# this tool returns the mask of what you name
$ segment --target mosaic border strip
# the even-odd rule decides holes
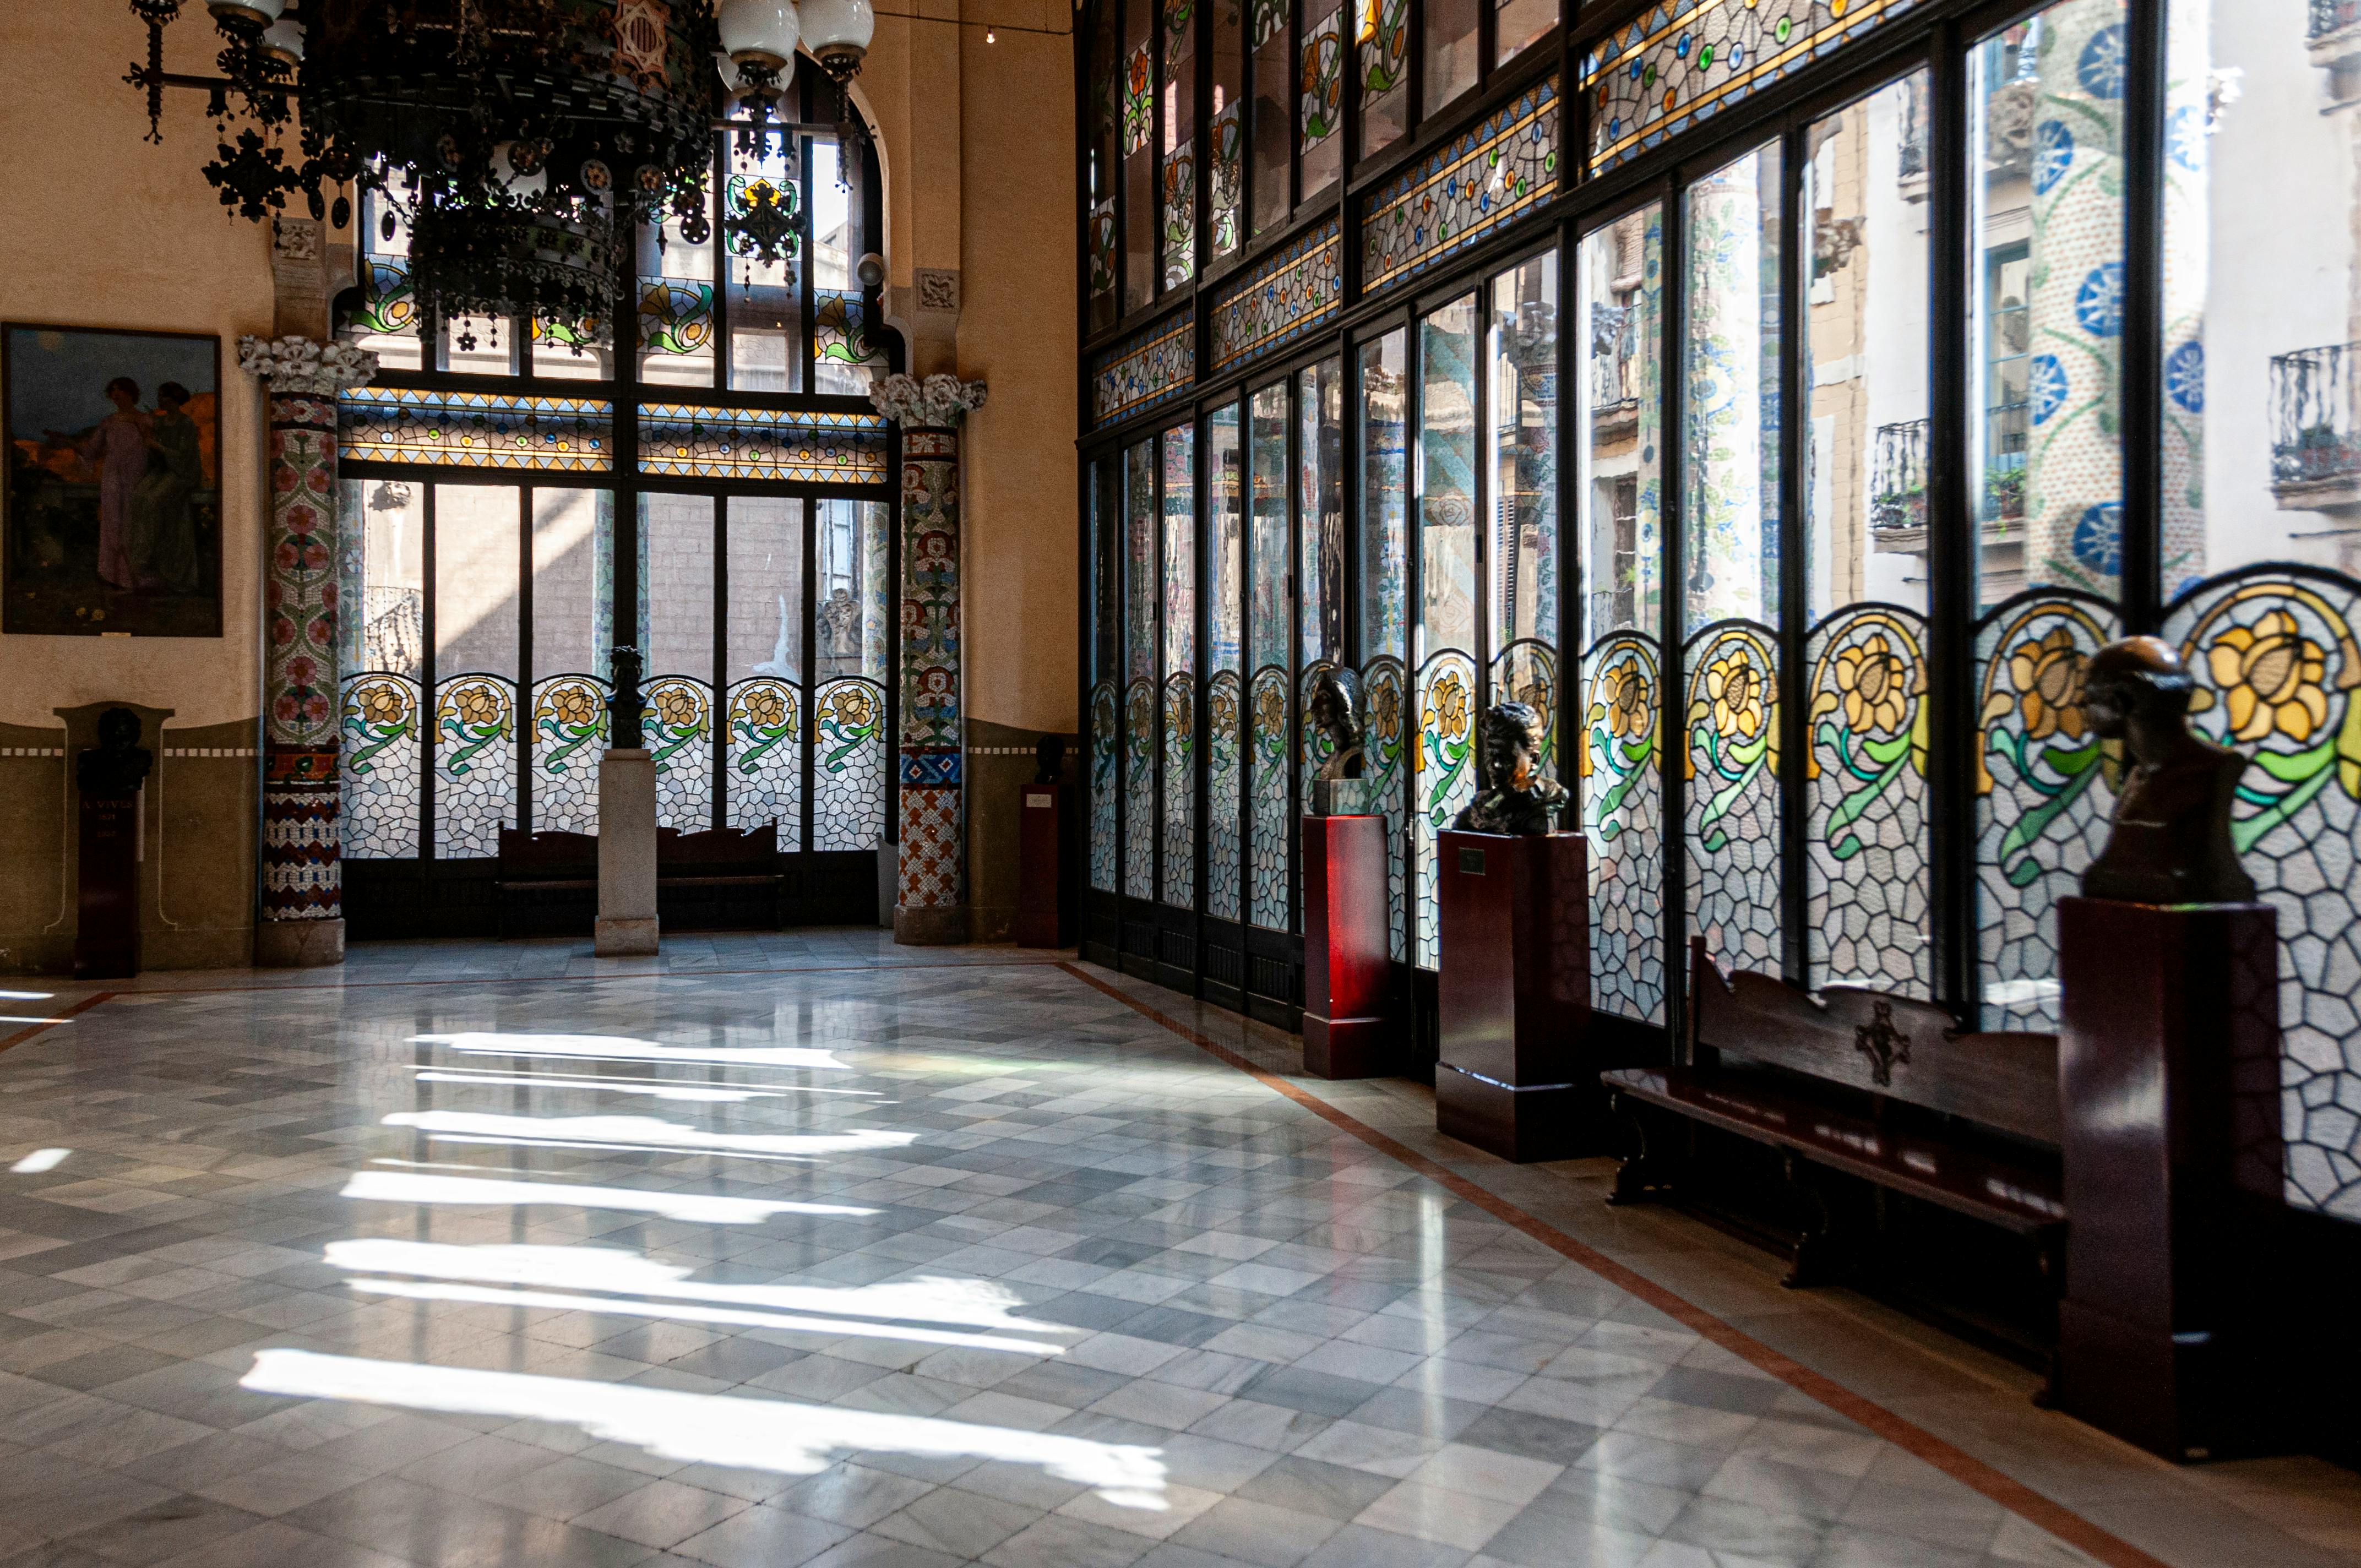
[[[735,409],[699,404],[648,402],[640,405],[640,472],[643,475],[883,485],[888,482],[888,421],[876,413]]]
[[[339,454],[342,459],[550,472],[607,473],[612,470],[613,402],[604,400],[363,386],[344,390],[338,399]]]
[[[1175,316],[1155,323],[1119,340],[1100,357],[1092,378],[1093,428],[1100,428],[1189,391],[1195,382],[1193,302]]]
[[[1340,313],[1342,306],[1341,219],[1333,215],[1255,268],[1249,274],[1218,295],[1211,312],[1213,368],[1217,372],[1257,356],[1292,340]]]
[[[1646,51],[1661,52],[1669,42],[1675,59],[1685,62],[1691,27],[1728,5],[1756,10],[1756,0],[1708,0],[1703,4],[1658,4],[1606,37],[1583,60],[1580,89],[1591,101],[1592,144],[1586,156],[1589,170],[1594,176],[1655,147],[1806,63],[1845,45],[1886,18],[1909,9],[1916,0],[1859,0],[1830,5],[1827,0],[1806,0],[1806,8],[1818,18],[1818,25],[1793,29],[1795,35],[1773,55],[1682,102],[1653,108],[1642,99],[1641,122],[1626,129],[1608,115],[1607,77],[1620,69],[1637,76],[1653,66]],[[1653,78],[1642,91],[1653,92]]]
[[[1366,199],[1362,232],[1364,254],[1362,291],[1364,296],[1419,273],[1552,196],[1558,190],[1561,101],[1558,78],[1553,74],[1449,143],[1399,173]],[[1521,188],[1495,192],[1494,186],[1510,178],[1522,163]]]

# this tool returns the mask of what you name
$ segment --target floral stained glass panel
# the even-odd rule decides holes
[[[1099,892],[1115,893],[1118,855],[1116,774],[1117,751],[1117,719],[1115,689],[1110,683],[1101,683],[1092,695],[1089,784],[1091,819],[1089,855],[1091,885]]]
[[[686,832],[704,831],[713,826],[712,692],[707,682],[676,675],[659,678],[646,685],[643,736],[656,767],[658,824]]]
[[[1806,641],[1807,731],[1814,767],[1808,794],[1806,952],[1807,983],[1853,982],[1925,998],[1932,993],[1932,967],[1927,926],[1930,899],[1926,767],[1928,735],[1924,621],[1895,606],[1867,605],[1843,610],[1820,624]]]
[[[1213,308],[1212,361],[1215,372],[1255,358],[1301,336],[1334,317],[1342,308],[1340,225],[1333,218],[1282,248],[1220,294]]]
[[[1242,686],[1237,672],[1224,669],[1213,675],[1208,691],[1207,773],[1208,819],[1206,835],[1207,879],[1206,913],[1213,917],[1234,921],[1241,917],[1241,858],[1238,823],[1240,812]]]
[[[562,674],[537,682],[533,689],[531,757],[533,830],[596,834],[598,821],[598,768],[608,738],[608,683],[587,674]]]
[[[1408,825],[1408,788],[1411,760],[1409,708],[1401,660],[1389,655],[1371,660],[1361,674],[1367,711],[1365,770],[1372,809],[1385,817],[1387,827],[1389,952],[1400,962],[1407,957],[1407,863],[1405,835]]]
[[[511,682],[495,675],[468,674],[439,682],[434,707],[434,850],[439,859],[489,858],[497,854],[499,830],[512,826],[516,798],[515,689]]]
[[[1599,1010],[1651,1023],[1664,1022],[1665,986],[1663,945],[1664,830],[1662,763],[1659,743],[1660,668],[1655,640],[1635,632],[1618,632],[1598,640],[1585,661],[1580,739],[1581,811],[1591,860],[1592,1004]]]
[[[1458,650],[1447,650],[1433,656],[1420,674],[1419,726],[1412,765],[1413,830],[1416,872],[1416,924],[1414,948],[1418,967],[1434,970],[1440,959],[1437,839],[1476,794],[1475,731],[1476,669],[1472,658]]]
[[[1250,919],[1255,926],[1276,930],[1287,930],[1290,917],[1289,860],[1289,684],[1285,670],[1268,666],[1256,673],[1250,688],[1249,746],[1251,806],[1250,867]]]
[[[765,675],[739,682],[728,692],[724,759],[727,826],[743,831],[775,823],[781,850],[800,849],[802,827],[801,687],[788,681]]]
[[[857,675],[822,683],[815,698],[813,848],[819,852],[873,849],[882,840],[884,826],[884,695],[882,684]]]
[[[1689,684],[1686,710],[1688,784],[1685,823],[1690,928],[1722,967],[1777,974],[1782,970],[1782,862],[1777,638],[1760,623],[1732,622],[1709,627],[1691,640],[1686,660]]]
[[[1363,290],[1370,292],[1420,273],[1547,198],[1557,189],[1559,101],[1554,77],[1532,88],[1448,144],[1414,161],[1368,196],[1363,227]]]
[[[552,472],[607,472],[612,466],[612,403],[598,400],[366,387],[346,389],[339,398],[340,453],[345,459]]]
[[[410,859],[418,855],[421,798],[420,687],[417,682],[396,674],[374,673],[346,678],[342,693],[340,771],[343,791],[344,857],[350,859]]]

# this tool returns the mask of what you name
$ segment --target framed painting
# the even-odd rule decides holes
[[[14,635],[222,636],[222,528],[218,335],[0,323],[0,421],[8,441],[8,474],[0,512],[0,631]]]

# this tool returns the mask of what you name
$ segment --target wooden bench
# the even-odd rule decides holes
[[[1809,1217],[1795,1245],[1788,1286],[1816,1283],[1832,1262],[1828,1205],[1805,1175],[1809,1167],[1833,1171],[1997,1225],[2030,1242],[2053,1292],[2059,1288],[2065,1219],[2057,1036],[2032,1032],[1962,1033],[1949,1013],[1928,1003],[1854,986],[1833,985],[1817,998],[1778,979],[1743,970],[1725,980],[1699,938],[1693,941],[1685,1063],[1667,1068],[1612,1069],[1600,1075],[1638,1146],[1620,1168],[1611,1202],[1629,1203],[1679,1186],[1685,1142],[1649,1124],[1665,1115],[1776,1147]]]
[[[658,828],[658,894],[660,916],[667,927],[690,929],[720,927],[778,928],[785,876],[780,869],[774,824],[746,832],[725,828],[686,833],[671,828]],[[598,839],[595,835],[555,831],[533,833],[503,828],[499,836],[499,889],[501,935],[580,934],[590,930],[597,908]]]

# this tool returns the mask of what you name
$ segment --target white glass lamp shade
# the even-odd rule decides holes
[[[781,69],[793,60],[798,38],[798,15],[794,0],[721,0],[715,14],[723,48],[733,60]]]
[[[302,60],[304,34],[302,23],[283,16],[265,30],[259,42],[266,52],[292,69]]]
[[[715,58],[718,71],[727,96],[734,99],[748,89],[736,60],[726,54],[718,54]],[[774,87],[782,92],[793,82],[796,57],[791,52],[778,69]]]
[[[285,9],[285,0],[208,0],[208,7],[218,22],[250,26],[258,31],[280,20]]]
[[[840,52],[864,55],[873,35],[874,13],[871,0],[803,0],[804,39],[817,57]]]

